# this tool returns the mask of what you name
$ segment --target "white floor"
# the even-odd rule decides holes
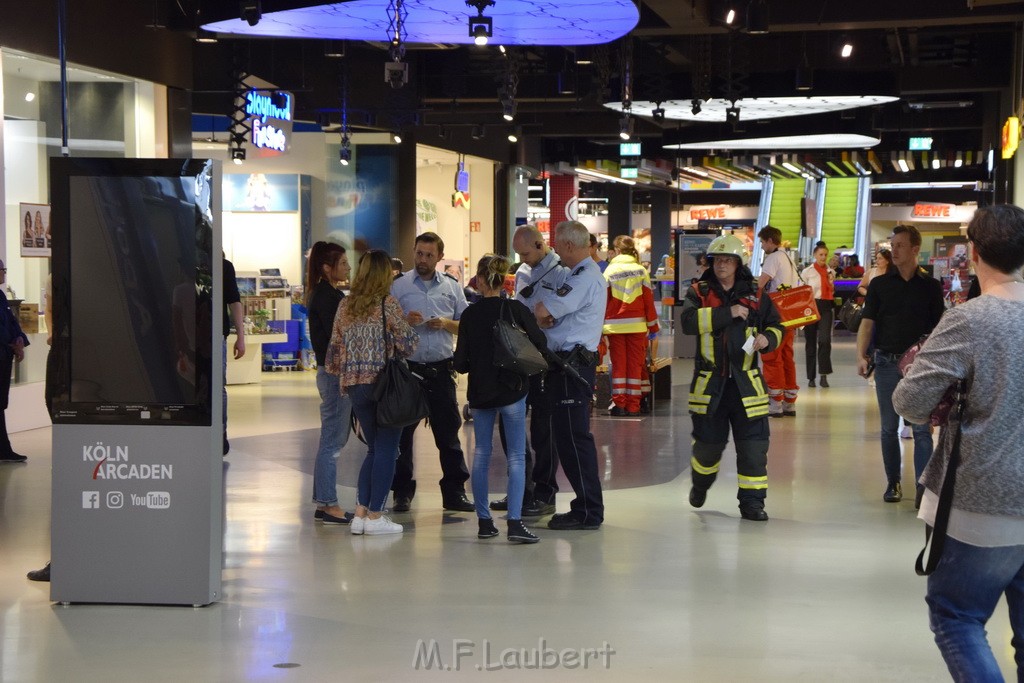
[[[418,493],[411,514],[395,516],[408,527],[402,537],[351,537],[346,528],[315,524],[309,500],[318,415],[313,374],[273,373],[260,385],[231,387],[226,555],[223,601],[206,608],[76,605],[65,608],[48,602],[48,585],[26,581],[24,574],[49,558],[50,429],[14,434],[15,449],[30,456],[28,465],[0,465],[0,681],[114,681],[509,680],[722,681],[941,681],[949,678],[928,629],[923,580],[912,569],[924,537],[910,497],[900,504],[885,504],[874,392],[852,371],[852,342],[838,341],[832,388],[802,390],[796,419],[773,420],[767,524],[740,521],[736,509],[733,454],[726,452],[722,475],[701,511],[688,507],[689,422],[684,401],[689,362],[675,361],[675,402],[659,404],[654,416],[641,420],[594,419],[606,484],[607,523],[597,532],[554,532],[538,527],[541,543],[511,547],[502,537],[478,542],[474,514],[441,513],[436,454],[426,433],[417,442]],[[1002,607],[991,622],[990,636],[1008,678],[1014,678],[1005,613]],[[353,439],[343,452],[339,480],[342,505],[351,504],[359,444]],[[523,672],[519,667],[536,665],[536,649],[548,670]],[[463,445],[472,453],[472,429],[467,425]],[[913,491],[910,457],[903,488]],[[492,476],[492,498],[500,495],[500,477]],[[570,494],[559,495],[559,509],[567,509]]]

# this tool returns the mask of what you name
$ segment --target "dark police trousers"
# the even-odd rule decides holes
[[[692,414],[694,444],[691,463],[693,487],[705,490],[709,489],[717,477],[722,454],[728,441],[730,426],[735,443],[737,456],[738,498],[742,507],[744,501],[764,501],[767,490],[767,454],[769,442],[768,416],[751,419],[747,417],[736,382],[730,378],[723,383],[723,394],[714,414],[702,415]]]
[[[545,503],[553,503],[557,492],[556,471],[559,463],[576,496],[571,503],[571,510],[586,524],[602,524],[604,519],[604,506],[595,443],[590,428],[590,414],[595,376],[595,366],[575,367],[586,383],[570,377],[560,370],[549,372],[544,380],[543,391],[534,405],[534,411],[531,421],[531,434],[535,456],[533,477],[535,499]]]
[[[414,373],[423,377],[421,383],[429,408],[429,423],[439,455],[443,475],[439,482],[442,496],[446,500],[465,493],[465,482],[470,478],[459,438],[459,431],[462,424],[456,397],[456,387],[452,370],[451,359],[434,363],[421,364],[409,361],[409,365]],[[404,429],[401,435],[395,473],[392,486],[395,497],[412,497],[416,489],[416,483],[413,477],[413,437],[419,422]]]

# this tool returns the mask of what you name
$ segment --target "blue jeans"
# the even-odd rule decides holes
[[[367,384],[359,384],[348,387],[348,393],[352,402],[352,406],[367,444],[367,452],[359,472],[357,495],[357,504],[367,507],[370,512],[381,512],[384,508],[394,474],[401,429],[390,427],[378,427],[376,420],[376,402],[372,399],[373,385]]]
[[[892,396],[901,378],[898,369],[896,360],[891,359],[889,355],[876,352],[874,357],[876,365],[874,373],[876,393],[881,419],[881,445],[883,462],[887,479],[892,480],[901,480],[902,460],[899,433],[899,417],[892,403]],[[932,454],[933,443],[929,424],[908,424],[913,430],[915,482],[919,479]]]
[[[335,506],[338,502],[336,485],[337,475],[337,460],[343,447],[347,442],[350,430],[351,400],[348,396],[341,394],[338,377],[331,375],[322,367],[317,367],[316,384],[321,400],[320,408],[321,428],[319,443],[314,467],[313,484],[313,503],[325,506]]]
[[[928,579],[927,600],[931,630],[954,681],[1004,681],[986,637],[985,626],[1001,596],[1005,593],[1013,635],[1012,639],[1019,680],[1024,680],[1024,545],[989,548],[972,546],[947,536],[941,559],[935,572]]]
[[[488,478],[490,459],[492,452],[493,427],[500,413],[505,432],[508,475],[507,493],[508,519],[520,520],[525,484],[526,406],[526,397],[514,403],[497,408],[472,409],[475,441],[472,475],[472,489],[477,516],[483,520],[491,517],[488,506]]]

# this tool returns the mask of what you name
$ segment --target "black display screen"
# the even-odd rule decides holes
[[[212,164],[206,161],[54,158],[51,162],[53,237],[54,354],[59,354],[53,387],[53,421],[82,423],[211,425],[213,312],[222,310],[214,303],[213,266],[221,267],[221,253],[214,258],[211,206]]]

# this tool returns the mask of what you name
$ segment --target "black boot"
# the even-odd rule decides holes
[[[499,532],[495,526],[493,520],[490,518],[478,518],[478,538],[483,539],[492,538],[498,535]]]
[[[692,507],[696,508],[700,508],[705,504],[707,493],[707,489],[696,487],[698,486],[692,486],[689,495],[689,502]]]
[[[890,503],[896,503],[902,501],[902,489],[900,479],[890,479],[886,490],[883,496],[883,501]]]
[[[510,520],[507,520],[507,538],[509,542],[524,544],[530,544],[539,542],[539,538],[527,529],[521,520]]]

